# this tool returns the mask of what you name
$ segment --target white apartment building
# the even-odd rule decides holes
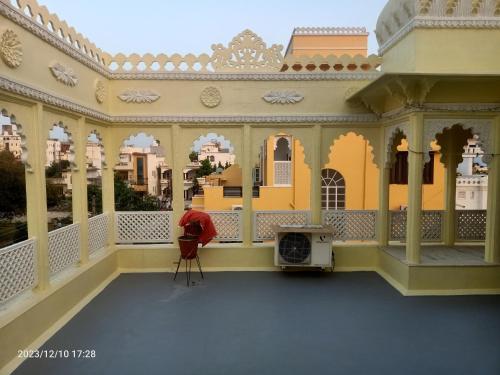
[[[235,160],[235,155],[227,148],[222,148],[220,142],[214,140],[206,143],[202,144],[198,157],[199,161],[207,159],[211,162],[212,166],[216,166],[220,163],[225,167],[226,163],[233,165]]]

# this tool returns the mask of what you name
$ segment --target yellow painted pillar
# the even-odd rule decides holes
[[[109,220],[108,245],[114,246],[115,242],[115,224],[116,226],[115,217],[115,207],[114,184],[114,170],[115,160],[119,151],[119,145],[117,145],[118,140],[112,135],[112,127],[109,127],[102,130],[101,136],[104,149],[106,164],[102,166],[102,201],[103,213],[107,213],[109,215],[108,220]]]
[[[173,125],[172,128],[171,147],[173,154],[172,177],[173,205],[173,230],[174,244],[178,244],[177,237],[182,234],[178,224],[184,212],[185,207],[184,196],[184,185],[183,170],[186,163],[184,156],[184,150],[181,149],[182,141],[182,132],[179,125]]]
[[[450,147],[447,155],[446,156],[446,176],[445,199],[444,233],[444,243],[448,246],[453,246],[455,243],[456,227],[455,223],[456,219],[456,180],[457,158],[454,154],[454,148]]]
[[[423,140],[424,122],[422,113],[413,113],[410,118],[410,123],[409,158],[408,181],[408,200],[406,238],[406,259],[409,264],[420,264],[421,237],[422,194],[423,166],[423,161],[424,157],[423,150],[424,149]]]
[[[381,145],[380,156],[379,160],[381,165],[380,167],[379,188],[379,201],[378,224],[378,228],[379,246],[388,246],[390,238],[389,233],[389,205],[390,173],[390,169],[388,166],[391,160],[387,160],[387,152],[386,147],[389,147],[385,143],[385,131],[382,126],[380,133]]]
[[[37,263],[38,285],[37,290],[43,291],[49,287],[48,236],[46,193],[45,168],[47,135],[43,132],[43,106],[38,103],[33,107],[32,123],[23,125],[28,127],[29,136],[27,140],[30,154],[31,167],[31,171],[26,173],[27,211],[28,234],[29,238],[36,238],[37,244]]]
[[[500,201],[498,195],[500,192],[500,116],[497,116],[495,120],[491,135],[493,138],[493,146],[491,152],[493,156],[489,166],[488,186],[487,209],[487,222],[486,231],[485,254],[485,261],[491,263],[500,263]]]
[[[317,225],[322,224],[322,216],[321,193],[321,173],[322,169],[321,160],[321,139],[322,129],[320,125],[314,125],[313,130],[313,138],[311,154],[311,187],[310,196],[311,218],[312,224]]]
[[[80,263],[83,264],[87,263],[89,259],[88,228],[87,186],[86,169],[86,149],[87,139],[86,122],[84,117],[79,117],[77,124],[77,128],[74,134],[75,158],[76,167],[72,171],[72,191],[73,213],[73,222],[80,224]]]
[[[242,129],[243,145],[242,181],[243,209],[242,218],[243,222],[242,227],[243,244],[246,248],[252,245],[253,239],[252,201],[253,196],[252,163],[252,134],[250,125],[244,125]]]

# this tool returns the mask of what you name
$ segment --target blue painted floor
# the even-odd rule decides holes
[[[183,273],[174,284],[171,274],[124,274],[114,281],[73,319],[46,343],[43,349],[94,349],[97,357],[86,359],[28,359],[15,371],[15,375],[130,374],[136,375],[171,374],[257,375],[272,374],[379,374],[500,375],[500,296],[444,297],[403,297],[375,273],[286,273],[208,273],[205,281],[190,288],[186,287]],[[200,276],[196,273],[192,279],[198,281]]]

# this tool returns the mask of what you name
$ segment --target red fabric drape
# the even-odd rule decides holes
[[[210,217],[207,213],[194,210],[188,210],[182,217],[179,223],[179,226],[184,227],[189,224],[194,222],[198,222],[202,229],[201,235],[199,236],[199,240],[202,244],[203,247],[210,242],[217,234],[215,227]]]

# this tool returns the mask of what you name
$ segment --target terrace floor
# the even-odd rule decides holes
[[[491,266],[491,264],[484,261],[484,245],[463,245],[449,246],[424,244],[421,248],[421,261],[420,265],[429,266],[476,266],[480,265]],[[404,245],[393,245],[383,248],[384,251],[406,264],[406,250]]]
[[[187,289],[183,273],[174,283],[171,274],[123,274],[118,277],[45,344],[43,349],[95,349],[95,359],[28,359],[15,371],[15,375],[34,374],[68,375],[75,374],[218,374],[398,374],[467,374],[498,375],[500,371],[500,296],[434,297],[404,297],[375,273],[208,273],[204,282],[198,283],[199,275],[194,273],[195,285]]]

